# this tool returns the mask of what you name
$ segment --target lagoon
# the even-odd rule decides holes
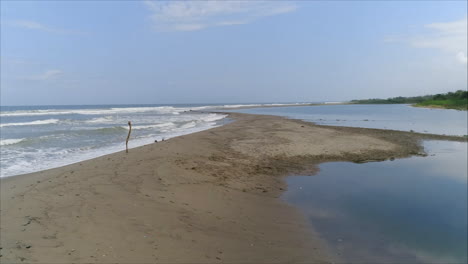
[[[282,195],[284,200],[300,209],[318,232],[326,240],[335,256],[342,261],[351,263],[467,263],[467,143],[439,141],[426,141],[424,147],[429,156],[425,157],[413,157],[392,161],[357,164],[346,162],[332,162],[319,165],[320,172],[313,176],[292,176],[287,178],[288,190]],[[275,115],[327,125],[387,129],[451,135],[467,135],[467,112],[454,110],[418,108],[403,104],[389,105],[359,105],[329,105],[271,108],[259,108],[235,110],[242,113]]]
[[[289,118],[298,119],[324,125],[373,128],[398,130],[405,131],[412,131],[426,133],[453,135],[467,135],[468,117],[467,111],[463,111],[443,109],[419,108],[404,104],[367,105],[353,104],[348,105],[329,105],[307,106],[256,108],[249,109],[233,110],[236,112],[284,116]]]
[[[342,162],[327,163],[320,165],[320,172],[313,176],[294,176],[287,178],[288,188],[282,198],[287,202],[299,208],[329,245],[338,258],[349,263],[467,263],[467,144],[458,142],[430,141],[423,143],[429,157],[413,157],[399,160],[361,164]]]

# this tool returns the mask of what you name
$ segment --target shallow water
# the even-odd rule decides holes
[[[462,111],[443,109],[439,109],[417,108],[402,104],[395,105],[332,105],[289,107],[267,108],[261,108],[234,110],[236,112],[259,114],[276,115],[313,122],[325,125],[346,126],[372,128],[389,129],[407,131],[413,130],[417,132],[428,133],[452,135],[468,135],[468,111]]]
[[[328,163],[320,165],[320,172],[314,176],[293,176],[287,178],[288,188],[282,198],[301,209],[319,233],[329,244],[333,252],[346,263],[467,263],[467,143],[431,141],[424,144],[429,157],[414,157],[392,161],[361,164],[341,162]]]

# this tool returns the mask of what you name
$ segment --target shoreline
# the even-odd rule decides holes
[[[365,162],[407,157],[413,155],[424,155],[420,140],[450,140],[466,142],[462,137],[436,135],[376,129],[325,126],[276,116],[254,115],[222,112],[235,121],[222,126],[131,149],[128,154],[123,151],[61,167],[33,173],[1,178],[1,261],[12,262],[192,262],[303,262],[326,263],[333,261],[327,251],[325,244],[297,209],[284,203],[278,198],[286,188],[284,177],[292,174],[309,175],[316,172],[318,163],[330,161]]]
[[[119,152],[123,148],[119,142],[113,142],[99,148],[92,148],[88,151],[71,153],[67,155],[67,159],[61,159],[59,158],[41,163],[33,169],[29,169],[10,172],[7,167],[1,174],[0,178],[16,176],[23,174],[27,174],[64,166],[84,161],[102,156]],[[153,143],[156,138],[159,142],[163,138],[167,139],[196,132],[205,130],[225,124],[225,118],[216,121],[216,124],[209,128],[205,127],[197,131],[174,131],[165,135],[151,135],[152,139],[149,137],[132,138],[130,141],[130,147],[133,148]],[[219,108],[215,108],[212,110],[221,111],[225,111],[238,109],[259,108],[284,107],[320,105],[321,104],[301,103],[289,104],[282,104],[260,105],[247,105],[240,107],[224,107],[220,105]],[[33,137],[17,138],[10,138],[4,140],[7,141],[6,146],[35,140],[34,135]],[[179,113],[187,113],[191,112],[196,113],[206,113],[208,114],[216,112],[208,109],[196,110],[189,110],[187,106],[187,110]],[[126,124],[115,124],[115,127],[122,127],[128,130],[128,126]],[[170,105],[160,107],[174,107]],[[2,149],[5,142],[2,141]],[[49,163],[46,167],[42,165]],[[11,140],[14,142],[7,142]],[[122,142],[125,142],[123,138]],[[69,149],[63,149],[66,151]]]
[[[205,112],[212,112],[214,113],[219,111],[234,110],[244,109],[263,108],[271,108],[286,107],[290,107],[311,106],[323,106],[342,105],[346,105],[351,104],[348,102],[325,102],[321,103],[306,103],[286,104],[282,104],[262,105],[242,106],[234,108],[225,107],[215,108],[211,110],[194,110],[192,111]],[[232,113],[230,112],[225,112],[228,113]]]

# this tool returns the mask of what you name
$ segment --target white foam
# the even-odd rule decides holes
[[[6,139],[0,140],[0,146],[3,146],[16,144],[26,139],[22,138],[20,139]]]
[[[89,120],[86,121],[86,123],[92,123],[90,124],[98,123],[96,124],[103,123],[110,123],[114,122],[113,118],[109,116],[105,116],[107,117],[102,117],[96,118]]]
[[[262,104],[239,104],[235,105],[224,105],[220,107],[222,108],[236,108],[251,107],[262,106]]]
[[[193,121],[188,123],[187,123],[181,126],[180,129],[186,129],[195,127],[197,123]]]
[[[22,126],[37,125],[41,125],[54,124],[59,122],[59,120],[57,119],[48,119],[46,120],[40,120],[28,122],[14,123],[12,123],[0,124],[0,127],[15,126]]]
[[[293,103],[287,104],[273,103],[271,104],[242,104],[224,105],[220,107],[223,108],[228,109],[237,108],[241,108],[256,107],[260,107],[277,106],[282,106],[295,105],[299,105],[303,103]]]
[[[102,115],[117,114],[134,113],[153,112],[161,114],[171,114],[176,115],[191,110],[221,109],[228,109],[249,107],[268,106],[273,106],[290,105],[288,104],[229,104],[225,105],[213,105],[207,106],[185,107],[162,106],[152,107],[126,107],[112,108],[90,109],[56,109],[32,110],[4,111],[0,112],[0,117],[19,116],[31,116],[54,115],[79,114],[82,115]]]
[[[220,120],[226,117],[226,115],[212,114],[207,115],[209,116],[205,116],[200,119],[205,122],[210,122]]]
[[[162,128],[175,126],[175,124],[171,122],[167,122],[169,123],[165,123],[150,125],[140,125],[132,126],[132,129],[145,129],[158,128]],[[124,128],[128,129],[129,127],[127,126]]]
[[[20,151],[11,151],[1,148],[2,155],[0,155],[1,163],[5,165],[0,171],[0,177],[5,177],[44,170],[66,165],[77,162],[94,158],[119,151],[125,150],[125,144],[124,142],[96,149],[83,147],[72,149],[59,149],[55,148],[41,149],[36,149],[33,153]],[[174,123],[164,123],[152,125],[161,128],[158,135],[152,134],[130,140],[129,144],[129,148],[133,148],[154,143],[155,139],[160,141],[164,138],[165,140],[179,136],[197,132],[218,126],[215,122],[205,122],[199,123],[192,121],[180,127],[176,128]],[[27,157],[31,155],[35,155],[33,159]]]
[[[50,110],[34,110],[28,111],[24,110],[18,111],[8,111],[0,112],[0,116],[2,117],[19,116],[32,116],[51,115],[71,114],[74,112],[70,111],[52,110],[54,109]]]
[[[114,114],[133,113],[150,112],[154,112],[162,114],[178,114],[181,112],[189,110],[191,108],[178,108],[170,106],[161,106],[159,107],[126,107],[118,108],[96,109],[69,109],[65,110],[57,109],[37,110],[33,110],[7,111],[0,112],[0,116],[4,117],[11,116],[28,116],[51,115],[63,115],[70,114],[93,115],[105,115]]]
[[[0,177],[10,176],[43,170],[74,163],[112,153],[125,149],[124,140],[114,140],[121,134],[111,135],[107,141],[104,137],[98,137],[88,140],[86,130],[97,130],[102,129],[111,130],[115,128],[128,130],[127,121],[131,119],[134,130],[139,130],[130,141],[130,148],[152,143],[156,140],[167,139],[204,130],[218,126],[217,121],[227,116],[225,115],[210,113],[199,113],[191,112],[187,110],[198,110],[216,108],[221,106],[180,107],[162,106],[156,107],[114,108],[102,109],[56,109],[25,111],[2,112],[1,116],[38,116],[43,115],[47,116],[65,114],[103,115],[83,119],[83,117],[78,118],[68,117],[64,119],[49,119],[38,117],[45,120],[36,120],[28,122],[20,122],[2,123],[0,127],[19,126],[25,126],[25,130],[31,130],[26,126],[43,125],[51,125],[52,134],[41,136],[37,138],[26,138],[4,139],[0,141],[1,147],[15,144],[28,140],[28,145],[21,144],[16,147],[2,147],[0,158],[1,164]],[[63,140],[62,136],[79,140],[84,140],[80,148],[74,144],[60,144]],[[47,143],[43,141],[42,137],[47,137]],[[56,127],[57,123],[64,126]],[[131,114],[145,112],[145,114]],[[115,127],[106,127],[111,124]]]

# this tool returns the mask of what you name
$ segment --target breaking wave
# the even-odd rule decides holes
[[[40,125],[55,124],[59,122],[59,120],[57,119],[49,119],[45,120],[40,120],[28,122],[12,123],[0,124],[0,127],[17,126],[25,126],[36,125]]]
[[[13,145],[21,142],[25,140],[26,139],[23,138],[19,139],[4,139],[0,140],[0,146]]]

